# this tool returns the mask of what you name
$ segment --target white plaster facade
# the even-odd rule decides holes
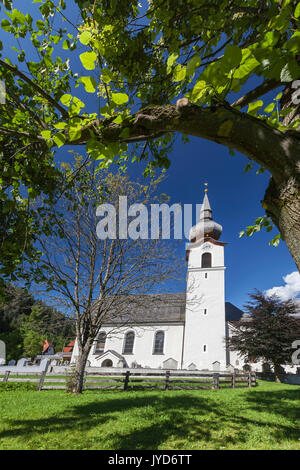
[[[196,364],[197,369],[212,369],[212,364],[216,361],[220,362],[221,371],[226,369],[225,326],[225,287],[224,244],[215,244],[214,240],[208,241],[200,240],[197,244],[189,244],[188,251],[189,249],[187,280],[187,292],[185,322],[185,332],[183,362],[183,368],[187,368],[192,363]],[[211,267],[202,267],[201,259],[204,253],[211,253]]]
[[[156,368],[163,368],[163,362],[171,358],[174,359],[178,364],[177,368],[182,368],[182,351],[184,324],[167,324],[151,325],[145,324],[143,325],[136,325],[120,328],[117,332],[115,327],[104,326],[99,332],[105,332],[107,336],[105,344],[105,351],[110,351],[110,356],[101,355],[95,351],[96,341],[92,349],[88,359],[91,367],[102,367],[105,360],[108,358],[112,361],[113,368],[119,366],[120,357],[118,355],[122,356],[125,360],[128,367],[133,367],[137,364],[143,367]],[[159,331],[163,331],[165,336],[164,340],[163,354],[153,354],[154,348],[155,333]],[[124,344],[126,333],[131,331],[135,334],[132,354],[124,354]],[[72,362],[78,354],[77,344],[75,344],[72,358]]]

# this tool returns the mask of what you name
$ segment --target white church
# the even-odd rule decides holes
[[[243,314],[241,310],[225,300],[225,276],[224,249],[227,243],[219,241],[222,231],[222,226],[213,220],[206,189],[198,223],[191,229],[186,253],[187,261],[187,287],[185,293],[149,295],[145,297],[138,307],[133,306],[135,310],[132,322],[125,322],[115,317],[111,323],[104,323],[89,355],[88,365],[92,367],[137,367],[161,369],[217,370],[225,370],[229,367],[242,369],[244,362],[236,353],[227,349],[225,339],[234,329],[234,322],[239,320]],[[78,350],[75,344],[71,362],[75,362]]]

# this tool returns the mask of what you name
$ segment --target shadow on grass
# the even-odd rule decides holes
[[[300,437],[299,416],[299,390],[259,391],[258,389],[238,394],[233,390],[226,396],[220,391],[205,393],[182,392],[144,393],[119,392],[97,395],[85,395],[91,402],[67,406],[62,415],[53,414],[42,419],[9,420],[10,429],[0,432],[0,440],[6,438],[42,439],[45,434],[50,437],[49,448],[51,448],[51,433],[58,433],[62,438],[75,432],[73,439],[77,446],[84,448],[95,447],[95,442],[99,449],[133,449],[183,448],[187,449],[200,447],[215,448],[226,448],[230,446],[238,446],[247,443],[257,432],[268,435],[270,439],[279,442],[283,440],[298,441]],[[276,415],[282,416],[283,420],[277,420]],[[240,409],[238,399],[242,405]]]
[[[300,425],[300,386],[298,389],[265,391],[257,389],[253,395],[249,391],[245,397],[248,405],[250,407],[258,412],[263,413],[268,412],[276,415],[279,417],[285,418]]]

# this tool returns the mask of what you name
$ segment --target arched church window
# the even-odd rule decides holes
[[[163,331],[159,331],[155,333],[154,345],[153,354],[163,354],[164,346],[164,333]]]
[[[106,334],[105,332],[101,332],[98,337],[96,344],[95,350],[95,354],[99,354],[103,352],[104,352],[106,340]]]
[[[210,268],[212,265],[212,257],[211,253],[207,252],[206,252],[202,254],[201,263],[201,267],[204,268]]]
[[[126,333],[125,338],[123,350],[123,354],[132,354],[133,352],[134,340],[135,336],[134,332],[130,331],[131,332]]]

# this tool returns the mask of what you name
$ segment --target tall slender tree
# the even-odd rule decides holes
[[[121,172],[116,174],[107,173],[105,177],[92,167],[86,168],[80,165],[80,174],[68,191],[64,192],[51,217],[54,230],[50,236],[40,238],[40,248],[43,253],[42,261],[47,272],[46,291],[49,300],[71,314],[75,320],[78,351],[73,389],[73,393],[82,393],[85,366],[92,346],[104,321],[120,318],[122,326],[134,322],[134,314],[144,303],[146,294],[158,293],[166,281],[181,279],[182,261],[174,245],[175,241],[150,238],[148,213],[144,224],[140,216],[147,208],[147,204],[158,201],[156,194],[159,178],[151,180],[148,185],[130,181],[128,177]],[[121,207],[120,196],[125,197],[129,215],[129,225]],[[103,207],[99,213],[97,207]],[[159,229],[158,236],[162,235]]]

